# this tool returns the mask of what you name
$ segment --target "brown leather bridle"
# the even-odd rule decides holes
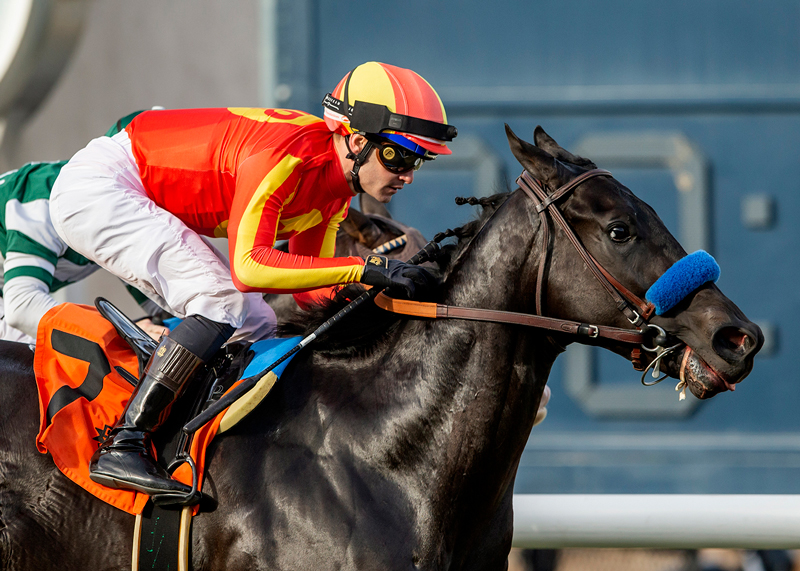
[[[525,170],[516,181],[522,191],[532,199],[541,221],[542,237],[536,291],[536,315],[505,311],[453,306],[433,303],[398,300],[379,293],[375,299],[376,305],[388,311],[412,316],[432,318],[452,318],[521,325],[562,333],[593,338],[603,338],[637,346],[631,349],[631,360],[636,370],[645,370],[641,360],[641,347],[650,352],[660,348],[647,348],[646,342],[650,328],[665,337],[663,329],[648,323],[655,309],[653,304],[637,296],[612,276],[586,249],[560,211],[557,203],[585,181],[598,176],[612,176],[610,172],[602,169],[594,169],[585,172],[548,195],[544,188]],[[550,250],[550,233],[548,215],[559,224],[567,237],[596,279],[612,297],[616,306],[636,329],[628,329],[590,324],[543,316],[542,305],[544,274]]]
[[[569,194],[578,186],[589,179],[600,176],[612,177],[611,172],[600,169],[594,169],[583,173],[551,194],[547,193],[538,182],[525,170],[516,181],[522,191],[534,201],[536,210],[540,218],[543,235],[536,290],[536,312],[542,314],[542,288],[546,263],[550,247],[550,232],[547,214],[559,224],[567,237],[594,276],[612,297],[617,307],[634,326],[641,328],[645,325],[655,310],[654,304],[640,298],[623,285],[599,264],[583,245],[557,206],[557,202]]]

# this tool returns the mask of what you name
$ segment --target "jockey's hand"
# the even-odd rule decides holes
[[[540,423],[546,418],[547,414],[547,410],[546,406],[550,400],[551,392],[549,386],[545,385],[545,387],[540,401],[538,410],[533,425],[535,426]]]
[[[135,322],[139,327],[152,338],[157,341],[163,336],[168,336],[170,331],[166,326],[154,324],[150,318],[145,318]]]
[[[395,296],[410,299],[417,297],[423,297],[427,291],[434,289],[436,285],[436,279],[427,271],[421,267],[396,260],[390,260],[383,256],[369,255],[366,260],[362,276],[361,283],[377,287],[389,289],[389,293]]]

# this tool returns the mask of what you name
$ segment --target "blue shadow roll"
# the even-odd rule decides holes
[[[644,297],[656,307],[655,314],[660,315],[668,311],[696,289],[708,282],[716,282],[720,274],[720,269],[714,258],[704,250],[698,250],[674,263],[647,291]]]

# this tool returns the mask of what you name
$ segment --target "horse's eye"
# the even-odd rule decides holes
[[[614,223],[609,227],[608,231],[610,238],[616,242],[622,242],[627,241],[631,237],[630,232],[627,226],[623,224],[619,223]]]

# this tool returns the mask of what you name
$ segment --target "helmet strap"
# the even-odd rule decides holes
[[[353,153],[350,147],[349,142],[350,135],[345,136],[345,142],[348,152],[346,158],[354,161],[354,165],[350,172],[354,188],[359,193],[365,193],[360,183],[358,172],[359,172],[360,168],[366,161],[370,153],[374,146],[372,142],[368,140],[362,150],[357,154]]]

